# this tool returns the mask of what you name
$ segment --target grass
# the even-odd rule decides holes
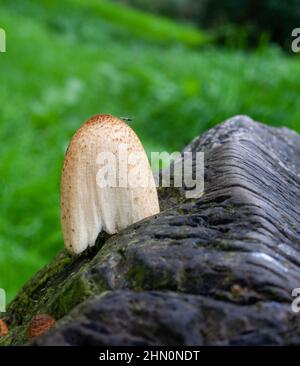
[[[0,287],[6,289],[10,300],[29,277],[54,256],[62,246],[59,217],[59,179],[64,152],[71,137],[80,124],[93,114],[104,113],[133,117],[132,125],[141,138],[148,152],[180,150],[196,135],[235,114],[248,114],[254,118],[277,126],[284,125],[300,131],[299,97],[300,93],[300,68],[299,57],[290,58],[271,46],[252,53],[226,49],[216,49],[211,46],[200,47],[207,41],[207,37],[197,30],[125,8],[121,10],[108,2],[97,0],[42,0],[36,3],[28,0],[3,0],[0,18],[0,26],[7,32],[7,53],[0,55],[0,150],[1,210],[0,233]]]

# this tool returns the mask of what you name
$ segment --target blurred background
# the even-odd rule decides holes
[[[252,118],[277,126],[287,126],[300,132],[300,58],[291,52],[291,29],[300,26],[300,9],[298,0],[283,1],[271,0],[83,0],[1,0],[0,27],[6,30],[8,52],[0,54],[0,169],[1,193],[0,242],[0,287],[5,289],[10,300],[25,282],[40,268],[52,259],[63,246],[60,227],[59,202],[59,188],[60,174],[64,153],[71,137],[80,124],[96,113],[106,113],[134,118],[132,125],[148,151],[180,151],[192,138],[227,118],[237,114],[249,114]]]

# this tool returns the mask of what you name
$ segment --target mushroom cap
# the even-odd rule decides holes
[[[7,334],[8,332],[8,328],[6,324],[3,319],[0,319],[0,337],[1,337]]]
[[[43,334],[53,327],[55,324],[55,319],[49,315],[47,314],[37,314],[32,320],[29,326],[28,331],[28,335],[29,339],[39,336]]]
[[[159,213],[159,203],[154,178],[144,149],[139,139],[132,129],[123,121],[111,115],[102,114],[92,117],[79,128],[70,143],[64,159],[61,181],[61,219],[64,242],[67,249],[74,254],[82,253],[87,247],[94,245],[98,235],[102,231],[112,234],[116,233],[134,223],[152,215]],[[141,185],[141,178],[147,179]],[[124,172],[124,165],[128,168]]]

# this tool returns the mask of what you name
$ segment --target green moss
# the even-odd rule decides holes
[[[122,247],[117,250],[117,251],[120,255],[122,258],[123,259],[127,258],[126,257],[126,252],[125,248]]]
[[[146,274],[146,269],[143,265],[139,264],[135,264],[137,265],[133,265],[127,272],[126,275],[126,279],[132,286],[135,290],[139,291],[143,290]]]
[[[56,315],[56,318],[60,318],[67,314],[71,310],[77,305],[84,301],[87,298],[93,294],[90,287],[88,282],[81,277],[80,277],[75,280],[68,283],[63,290],[58,296],[57,301],[53,302],[51,309],[51,313]]]

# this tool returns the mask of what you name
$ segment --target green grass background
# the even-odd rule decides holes
[[[148,151],[169,151],[180,150],[196,135],[229,117],[238,114],[247,114],[255,119],[278,126],[284,125],[300,131],[300,57],[292,57],[271,46],[264,46],[251,53],[233,49],[215,48],[212,41],[200,31],[162,19],[125,8],[100,0],[31,0],[1,0],[0,25],[7,32],[7,53],[0,54],[0,166],[1,196],[0,247],[0,287],[6,289],[10,300],[31,275],[51,259],[63,247],[59,216],[59,187],[60,173],[64,152],[71,137],[83,121],[98,112],[134,117],[132,124]]]

